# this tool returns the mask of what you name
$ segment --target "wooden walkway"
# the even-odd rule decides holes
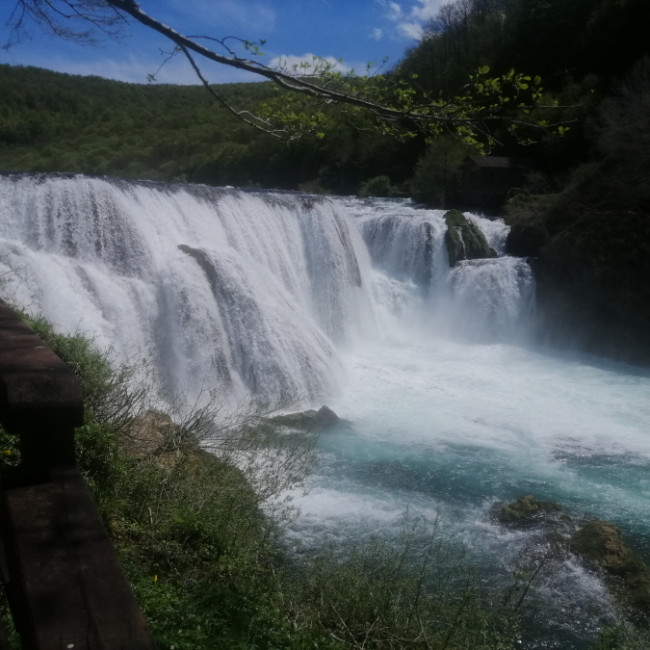
[[[19,466],[2,473],[0,491],[0,571],[23,650],[155,650],[155,645],[86,484],[75,463],[73,431],[84,422],[82,392],[76,376],[6,304],[0,301],[0,423],[7,432],[20,437],[21,461]],[[0,629],[0,650],[9,646]]]

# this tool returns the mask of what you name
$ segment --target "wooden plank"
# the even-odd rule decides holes
[[[46,480],[48,468],[61,465],[71,465],[75,462],[73,433],[75,428],[83,424],[83,397],[79,380],[66,364],[49,349],[42,341],[13,311],[6,303],[0,301],[0,421],[5,429],[21,439],[21,466],[19,474],[32,480]]]
[[[155,645],[83,478],[75,467],[54,469],[52,482],[7,490],[5,494],[5,517],[7,554],[13,598],[19,602],[17,607],[12,603],[25,648],[36,650],[59,650],[63,649],[88,650],[152,650]]]

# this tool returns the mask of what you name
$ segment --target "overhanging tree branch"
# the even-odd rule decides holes
[[[128,17],[170,40],[178,51],[185,55],[201,83],[218,103],[247,123],[277,136],[308,131],[318,131],[320,117],[301,119],[300,111],[314,110],[306,106],[292,111],[283,111],[276,106],[266,105],[267,114],[255,115],[247,110],[237,111],[220,97],[201,70],[197,57],[259,76],[294,94],[325,104],[337,104],[373,115],[384,131],[389,133],[420,132],[433,136],[445,131],[452,133],[464,141],[478,146],[497,142],[490,125],[506,123],[511,131],[534,128],[549,131],[559,126],[533,116],[532,111],[542,105],[542,91],[539,80],[512,71],[499,77],[488,77],[489,69],[483,67],[473,75],[461,95],[445,100],[416,93],[412,85],[391,75],[380,75],[373,77],[344,76],[323,59],[316,59],[316,79],[300,67],[291,73],[281,68],[272,68],[250,58],[238,56],[225,40],[206,36],[186,36],[144,12],[135,0],[15,0],[16,4],[11,22],[15,33],[24,32],[27,20],[32,19],[59,36],[89,42],[93,27],[112,35],[120,21],[125,22]],[[219,43],[229,55],[221,54],[200,42],[209,40]],[[242,41],[249,49],[253,44]],[[82,29],[73,28],[81,23]]]
[[[284,89],[318,98],[347,104],[370,110],[383,117],[395,120],[404,119],[405,115],[403,111],[396,110],[358,97],[314,84],[302,78],[290,75],[280,70],[273,69],[248,59],[240,58],[235,56],[227,57],[219,54],[181,34],[172,28],[158,21],[142,11],[137,3],[132,0],[106,0],[107,3],[123,11],[140,23],[163,35],[180,47],[196,53],[213,62],[256,74],[276,83]]]
[[[273,128],[272,124],[268,121],[254,115],[248,111],[238,111],[225,100],[222,96],[217,93],[204,76],[196,62],[188,50],[184,46],[179,46],[180,51],[185,55],[197,76],[210,95],[223,107],[248,125],[280,138],[285,131],[279,131]]]

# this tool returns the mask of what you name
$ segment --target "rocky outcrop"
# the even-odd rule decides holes
[[[335,425],[341,420],[334,411],[325,405],[317,410],[312,409],[300,412],[278,415],[267,419],[272,424],[302,430],[323,430]]]
[[[496,517],[501,523],[516,526],[526,526],[536,524],[541,522],[551,514],[555,514],[563,512],[563,507],[554,502],[537,500],[533,495],[526,495],[518,498],[514,503],[498,506],[495,511]]]
[[[614,592],[620,597],[623,602],[646,614],[650,614],[650,571],[647,566],[630,548],[623,540],[620,530],[609,522],[596,520],[586,524],[571,536],[569,547],[575,554],[596,565],[603,571]]]
[[[635,363],[650,363],[650,276],[650,218],[645,214],[625,212],[619,214],[590,212],[553,237],[541,249],[536,269],[538,305],[541,322],[540,329],[553,340],[582,348],[590,352],[622,359]]]
[[[137,456],[152,455],[167,449],[169,442],[174,436],[177,427],[169,415],[155,410],[148,410],[135,416],[126,429],[124,439],[124,444],[131,453]]]
[[[508,254],[519,257],[533,258],[538,257],[542,248],[549,240],[549,236],[542,220],[538,218],[530,218],[514,223],[510,228],[506,241],[506,249]]]
[[[490,247],[484,235],[476,225],[467,219],[463,213],[458,210],[449,210],[444,216],[447,226],[445,237],[445,242],[448,254],[450,267],[456,266],[457,261],[486,258],[493,258],[497,256],[496,252]]]
[[[506,244],[506,254],[536,258],[533,267],[537,283],[537,309],[540,336],[549,342],[639,364],[650,365],[650,213],[647,200],[638,200],[636,186],[607,167],[585,170],[578,180],[558,194],[514,199],[508,207],[508,221],[511,228]]]
[[[645,616],[650,615],[650,570],[643,560],[623,540],[620,530],[613,523],[597,520],[579,521],[569,516],[560,504],[550,501],[541,501],[531,495],[526,495],[509,504],[498,504],[493,511],[494,518],[502,524],[511,528],[524,529],[531,527],[536,529],[536,543],[541,538],[554,555],[561,558],[570,552],[588,566],[601,571],[612,595],[624,605]]]

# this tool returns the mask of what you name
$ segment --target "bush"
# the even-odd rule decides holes
[[[432,648],[487,650],[516,648],[515,612],[496,599],[493,605],[489,591],[479,588],[471,567],[462,563],[462,551],[440,540],[436,527],[431,531],[420,525],[407,522],[399,539],[375,538],[356,544],[344,551],[331,549],[295,565],[295,589],[299,591],[303,606],[301,614],[325,627],[333,637],[342,641],[350,648],[398,649],[407,648],[428,650]]]
[[[400,192],[398,188],[392,184],[390,177],[386,175],[381,175],[369,179],[361,183],[359,190],[360,196],[369,197],[395,197],[400,195]]]

